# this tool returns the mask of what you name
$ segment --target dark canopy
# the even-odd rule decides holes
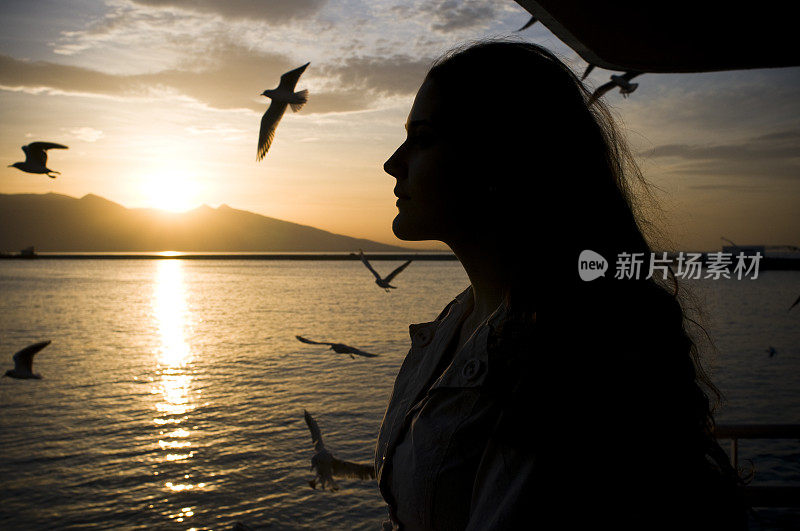
[[[796,43],[797,21],[790,9],[791,3],[770,1],[751,4],[697,0],[672,0],[668,2],[655,2],[648,0],[607,2],[595,0],[515,0],[590,64],[609,70],[653,72],[697,72],[756,68],[800,66],[800,54]]]

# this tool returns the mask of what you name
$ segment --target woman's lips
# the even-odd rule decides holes
[[[405,202],[411,199],[410,198],[410,197],[404,194],[399,192],[396,188],[394,191],[394,195],[398,198],[395,204],[399,206],[401,202]]]
[[[409,199],[410,197],[406,194],[401,191],[397,186],[393,190],[393,194],[400,199]]]

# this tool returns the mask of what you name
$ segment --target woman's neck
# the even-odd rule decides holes
[[[474,327],[491,315],[500,305],[504,300],[509,287],[510,270],[505,253],[494,245],[486,245],[471,241],[448,244],[465,269],[471,283],[474,303],[473,309],[467,320],[470,326]]]

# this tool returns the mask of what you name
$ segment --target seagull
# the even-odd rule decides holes
[[[412,262],[412,259],[410,259],[395,269],[390,274],[383,278],[376,272],[364,255],[363,250],[359,249],[359,256],[362,262],[376,278],[375,283],[382,288],[388,293],[390,289],[396,289],[395,286],[390,285],[390,282]]]
[[[299,111],[307,101],[308,90],[294,92],[295,87],[301,75],[310,63],[310,62],[282,75],[279,85],[276,89],[264,90],[261,95],[271,98],[272,102],[262,118],[258,143],[257,156],[257,161],[263,159],[273,140],[277,126],[286,109],[287,105],[291,106],[293,112]]]
[[[581,78],[582,81],[585,80],[595,67],[595,65],[590,63],[589,63],[586,68]]]
[[[13,355],[13,360],[15,364],[14,368],[5,372],[5,376],[21,379],[42,379],[41,375],[32,372],[32,368],[33,356],[51,343],[48,339],[28,346]]]
[[[538,19],[534,16],[532,16],[520,29],[516,30],[516,32],[520,32],[530,27],[538,21]]]
[[[369,353],[348,345],[340,343],[324,342],[319,342],[307,339],[296,334],[296,338],[303,343],[319,345],[329,345],[331,350],[333,350],[337,353],[345,354],[349,354],[352,359],[356,359],[354,355],[358,355],[364,357],[378,357],[378,354]]]
[[[790,311],[796,306],[800,303],[800,296],[798,296],[798,297],[792,305],[790,306],[789,311]]]
[[[332,492],[338,490],[338,486],[332,477],[335,475],[341,477],[360,479],[376,479],[373,465],[354,463],[337,459],[325,448],[317,421],[304,409],[305,420],[311,433],[312,441],[314,445],[315,453],[311,460],[311,470],[316,470],[316,476],[307,482],[315,490],[318,481],[324,491],[327,484]]]
[[[46,167],[47,157],[47,150],[52,149],[68,149],[66,145],[48,142],[33,142],[21,147],[26,156],[25,162],[17,162],[7,167],[14,167],[28,173],[45,174],[54,179],[59,172],[51,170]]]
[[[777,352],[777,351],[774,347],[770,345],[768,349],[765,350],[769,355],[770,358],[774,356]]]
[[[630,83],[631,80],[643,72],[630,71],[622,75],[611,75],[611,80],[597,88],[591,96],[588,102],[589,106],[605,94],[616,87],[620,87],[620,92],[625,98],[638,87],[638,83]]]

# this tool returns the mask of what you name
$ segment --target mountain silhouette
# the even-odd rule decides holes
[[[173,251],[202,252],[322,252],[351,251],[360,248],[371,251],[406,251],[410,249],[346,236],[237,209],[225,205],[215,208],[205,205],[183,213],[175,213],[151,209],[129,209],[99,196],[88,194],[80,199],[60,194],[0,194],[0,251],[16,251],[32,245],[39,251],[112,252]]]

